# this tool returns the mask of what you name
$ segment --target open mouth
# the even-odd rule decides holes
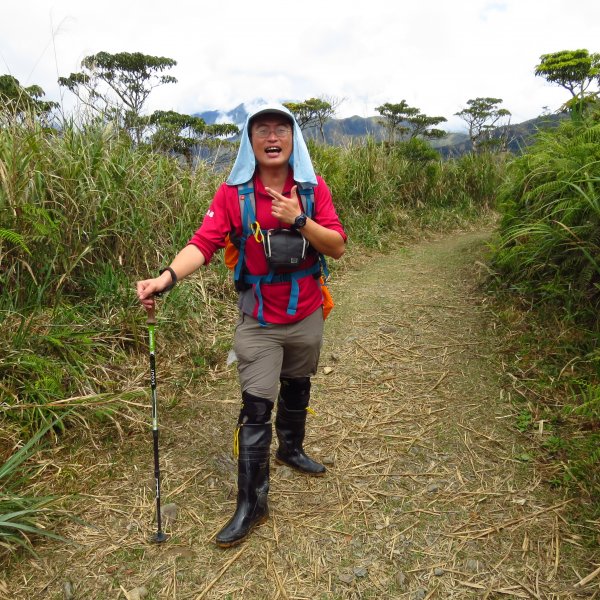
[[[265,152],[270,155],[278,155],[282,151],[281,147],[275,146],[270,146],[266,148],[265,147]]]

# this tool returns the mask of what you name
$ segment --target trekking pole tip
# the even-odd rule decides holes
[[[162,531],[158,531],[152,536],[150,541],[153,543],[160,543],[164,542],[168,539],[168,535]]]

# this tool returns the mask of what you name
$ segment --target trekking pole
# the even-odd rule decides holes
[[[160,492],[159,444],[159,438],[157,408],[156,378],[155,357],[155,328],[156,324],[155,311],[154,307],[148,310],[148,316],[147,320],[149,340],[150,364],[150,377],[152,401],[152,424],[154,459],[154,471],[156,495],[157,532],[152,536],[151,541],[155,543],[160,543],[165,541],[168,537],[162,530],[161,515]]]

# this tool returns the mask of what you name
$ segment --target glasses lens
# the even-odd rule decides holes
[[[263,139],[267,138],[271,135],[272,131],[269,127],[265,126],[260,126],[254,132],[257,137]],[[290,128],[286,126],[277,126],[274,131],[275,135],[279,138],[284,138],[288,136],[291,132]]]

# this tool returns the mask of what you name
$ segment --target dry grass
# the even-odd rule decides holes
[[[500,383],[501,367],[496,356],[493,323],[474,282],[475,261],[479,258],[482,237],[470,234],[417,246],[408,253],[382,258],[336,280],[333,291],[337,305],[329,322],[319,375],[314,380],[314,417],[310,417],[306,450],[329,466],[327,477],[310,479],[272,462],[270,517],[242,546],[224,551],[211,542],[235,507],[235,464],[231,457],[231,436],[238,408],[235,368],[217,367],[204,382],[185,382],[183,366],[167,375],[158,363],[163,503],[177,504],[177,519],[165,527],[172,537],[162,546],[151,545],[154,503],[151,435],[134,424],[112,440],[110,427],[93,447],[89,435],[47,454],[47,478],[57,490],[79,493],[70,502],[84,524],[65,522],[61,533],[73,541],[72,545],[40,544],[40,558],[12,559],[0,581],[0,599],[65,598],[69,581],[75,598],[135,598],[134,589],[145,586],[149,598],[181,600],[207,598],[297,599],[410,598],[600,598],[599,555],[583,545],[581,531],[568,520],[574,503],[546,490],[528,458],[524,440],[512,428],[514,415]],[[169,350],[174,368],[186,361]],[[146,373],[142,361],[131,370]],[[582,524],[592,531],[599,523]]]

